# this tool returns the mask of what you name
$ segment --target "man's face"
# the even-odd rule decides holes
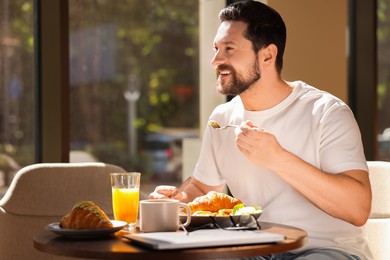
[[[238,95],[245,91],[261,78],[261,74],[259,66],[258,57],[254,52],[252,48],[252,43],[243,36],[247,27],[247,24],[243,22],[238,22],[230,21],[228,22],[222,22],[218,30],[214,40],[214,46],[215,54],[212,63],[215,67],[217,78],[217,88],[220,93],[231,95]]]

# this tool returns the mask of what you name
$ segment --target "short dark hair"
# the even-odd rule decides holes
[[[252,42],[252,46],[256,54],[261,49],[266,47],[270,44],[276,44],[278,51],[275,64],[276,69],[280,74],[283,66],[283,57],[286,40],[286,28],[283,20],[279,13],[272,8],[260,2],[249,0],[234,3],[221,10],[219,17],[220,21],[241,21],[247,23],[248,26],[244,36]]]

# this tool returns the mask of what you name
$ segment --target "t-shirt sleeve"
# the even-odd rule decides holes
[[[193,177],[199,181],[207,185],[212,186],[217,186],[221,184],[225,183],[225,181],[218,169],[217,161],[215,157],[215,149],[213,145],[214,139],[210,127],[206,127],[203,138],[199,158],[193,172]]]
[[[321,132],[320,155],[321,168],[326,172],[335,173],[355,169],[368,170],[365,157],[359,128],[352,112],[344,103],[334,103],[324,115],[321,121]]]

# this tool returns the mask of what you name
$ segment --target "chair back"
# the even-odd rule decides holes
[[[100,163],[43,163],[27,166],[18,171],[5,195],[0,201],[0,228],[1,232],[0,241],[0,259],[52,259],[53,256],[40,252],[33,248],[32,237],[46,225],[53,222],[57,222],[65,215],[70,212],[74,204],[82,200],[92,200],[104,210],[111,219],[112,217],[112,202],[110,181],[109,174],[113,172],[125,172],[125,170],[115,165]]]
[[[369,173],[372,192],[372,208],[370,217],[364,227],[364,230],[366,234],[369,246],[373,254],[375,260],[386,260],[390,259],[390,248],[388,244],[390,240],[390,162],[378,161],[368,161]]]

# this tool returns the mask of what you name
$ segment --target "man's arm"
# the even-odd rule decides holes
[[[279,166],[275,165],[273,169],[278,175],[292,186],[315,205],[332,216],[346,221],[357,226],[361,226],[365,224],[370,214],[371,208],[371,188],[368,173],[363,170],[351,170],[334,174],[327,173],[323,172],[293,155],[287,152]]]
[[[241,152],[250,160],[257,165],[268,168],[274,172],[281,178],[288,183],[319,208],[330,215],[348,222],[357,226],[361,226],[366,222],[371,210],[371,188],[368,173],[363,170],[351,170],[335,174],[325,173],[282,148],[276,139],[272,134],[265,132],[261,132],[249,125],[241,127],[241,132],[237,134],[236,143]]]

